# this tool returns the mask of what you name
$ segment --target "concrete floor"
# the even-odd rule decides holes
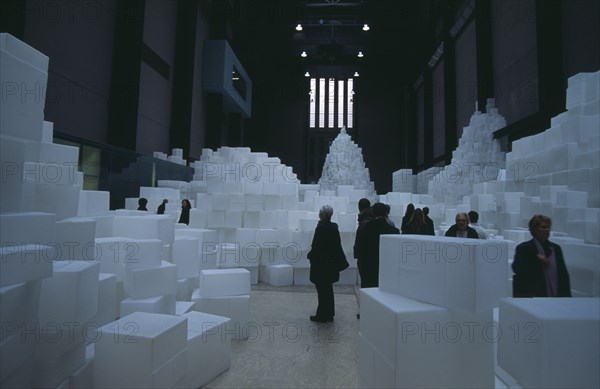
[[[314,286],[273,287],[265,284],[252,285],[250,300],[250,323],[247,328],[249,337],[245,341],[232,341],[232,359],[230,369],[223,373],[207,384],[203,388],[356,388],[358,384],[357,372],[358,358],[357,336],[359,329],[357,294],[360,288],[351,286],[334,285],[336,315],[334,322],[324,324],[311,322],[308,317],[315,314],[317,303],[317,295]]]

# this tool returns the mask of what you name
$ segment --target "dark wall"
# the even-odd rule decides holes
[[[563,45],[564,49],[563,58],[565,77],[567,78],[581,72],[593,72],[600,69],[600,45],[599,41],[600,31],[600,1],[578,0],[570,0],[562,2],[563,28]]]
[[[463,128],[469,124],[470,118],[475,110],[475,102],[477,102],[477,73],[476,50],[476,21],[473,19],[457,37],[456,42],[456,54],[455,58],[456,66],[456,102],[457,118],[456,122],[457,130],[457,136],[460,138]]]
[[[116,16],[116,0],[103,0],[91,2],[57,1],[26,1],[24,24],[24,41],[50,58],[49,63],[48,83],[46,91],[45,120],[53,122],[56,131],[106,144],[108,137],[108,101],[110,90],[114,33]]]
[[[138,118],[137,124],[136,151],[150,156],[154,151],[158,151],[170,154],[169,132],[171,121],[171,103],[173,88],[175,40],[177,5],[176,1],[146,0],[144,20],[142,58],[140,76]]]
[[[371,179],[375,184],[375,188],[378,193],[384,193],[392,190],[392,173],[401,168],[402,155],[400,151],[401,133],[400,124],[403,120],[400,116],[402,99],[402,88],[392,79],[381,80],[378,76],[367,74],[355,82],[355,103],[354,107],[355,113],[355,142],[362,148],[365,165],[369,170]],[[371,81],[368,76],[372,77],[376,81]]]

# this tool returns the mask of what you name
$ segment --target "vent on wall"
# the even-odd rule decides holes
[[[251,102],[252,82],[226,40],[208,40],[204,42],[203,61],[202,86],[204,91],[222,94],[223,98],[224,108],[229,112],[236,112],[240,113],[245,117],[251,117]]]

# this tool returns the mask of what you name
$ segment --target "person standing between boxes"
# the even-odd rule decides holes
[[[512,264],[513,276],[513,297],[571,297],[570,281],[561,247],[557,244],[549,242],[552,221],[549,217],[542,215],[534,215],[529,222],[529,230],[533,238],[516,246],[514,260]]]
[[[310,262],[310,281],[315,284],[318,296],[318,304],[315,316],[310,316],[311,321],[323,323],[333,321],[335,313],[335,308],[333,288],[333,283],[339,281],[339,272],[343,270],[349,266],[342,248],[340,235],[337,223],[330,222],[333,214],[333,208],[329,205],[323,205],[319,212],[319,221],[315,230],[310,250],[307,255]]]
[[[157,210],[157,214],[161,214],[161,215],[165,213],[166,203],[167,205],[168,201],[167,199],[163,199],[162,203],[158,206]]]
[[[365,225],[374,219],[372,212],[371,205],[370,201],[366,198],[359,199],[358,206],[359,211],[358,218],[358,225],[355,237],[355,242],[353,248],[353,254],[357,261],[357,266],[360,277],[363,278],[363,266],[364,258],[362,258],[357,250],[357,242],[360,230],[364,228]]]
[[[378,287],[379,263],[379,237],[384,234],[400,234],[400,229],[389,225],[386,220],[386,208],[385,204],[377,202],[372,206],[372,210],[374,219],[366,224],[363,228],[357,231],[355,250],[358,259],[362,262],[360,274],[361,278],[361,288],[365,288]]]
[[[435,230],[433,220],[428,216],[430,211],[428,207],[424,207],[423,210],[423,216],[425,223],[426,227],[427,235],[435,236]]]
[[[190,214],[191,204],[188,199],[183,199],[181,203],[181,212],[178,223],[187,224],[185,225],[189,224]]]
[[[470,223],[469,222],[470,226],[476,230],[479,237],[479,239],[488,239],[488,234],[485,229],[478,224],[478,222],[479,216],[477,212],[473,210],[470,210],[468,214],[469,219]]]
[[[143,211],[147,211],[147,205],[148,201],[147,199],[142,197],[143,198],[139,198],[138,203],[138,209],[136,210]]]
[[[448,229],[445,234],[446,237],[451,237],[468,238],[479,239],[479,236],[476,230],[468,226],[469,222],[469,218],[467,213],[463,212],[458,212],[455,217],[455,224]]]
[[[411,219],[415,210],[415,207],[413,203],[409,203],[405,211],[405,215],[403,216],[400,229],[403,234],[407,225]]]

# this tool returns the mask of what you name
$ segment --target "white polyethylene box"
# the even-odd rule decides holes
[[[175,388],[198,388],[206,384],[221,373],[229,368],[231,364],[231,341],[226,338],[226,325],[230,320],[229,318],[200,312],[189,312],[183,315],[188,319],[188,359],[186,375],[175,385]]]
[[[381,290],[448,308],[461,309],[471,312],[480,312],[497,306],[499,300],[509,296],[508,271],[506,264],[508,260],[508,245],[506,241],[410,235],[383,235],[380,239],[380,260],[379,283]]]
[[[199,284],[200,287],[199,292],[201,297],[218,297],[225,296],[248,295],[250,294],[250,274],[249,270],[236,268],[237,269],[219,269],[211,270],[209,269],[201,270]]]
[[[53,263],[53,276],[42,281],[42,288],[40,296],[39,317],[40,325],[44,326],[48,323],[62,323],[66,322],[87,323],[97,312],[99,280],[99,263],[87,261],[59,261]]]
[[[95,345],[95,387],[109,387],[114,388],[135,387],[142,388],[159,387],[159,376],[154,374],[173,364],[171,362],[187,350],[187,318],[183,316],[176,316],[139,312],[135,312],[100,328],[98,340]],[[185,373],[188,358],[178,361],[183,362],[184,370],[182,374],[177,377],[172,377],[167,386],[173,386]]]
[[[596,298],[509,298],[500,301],[499,322],[502,333],[498,343],[498,364],[524,387],[563,388],[567,387],[596,388],[600,386],[600,377],[598,373],[600,362],[600,300]]]

